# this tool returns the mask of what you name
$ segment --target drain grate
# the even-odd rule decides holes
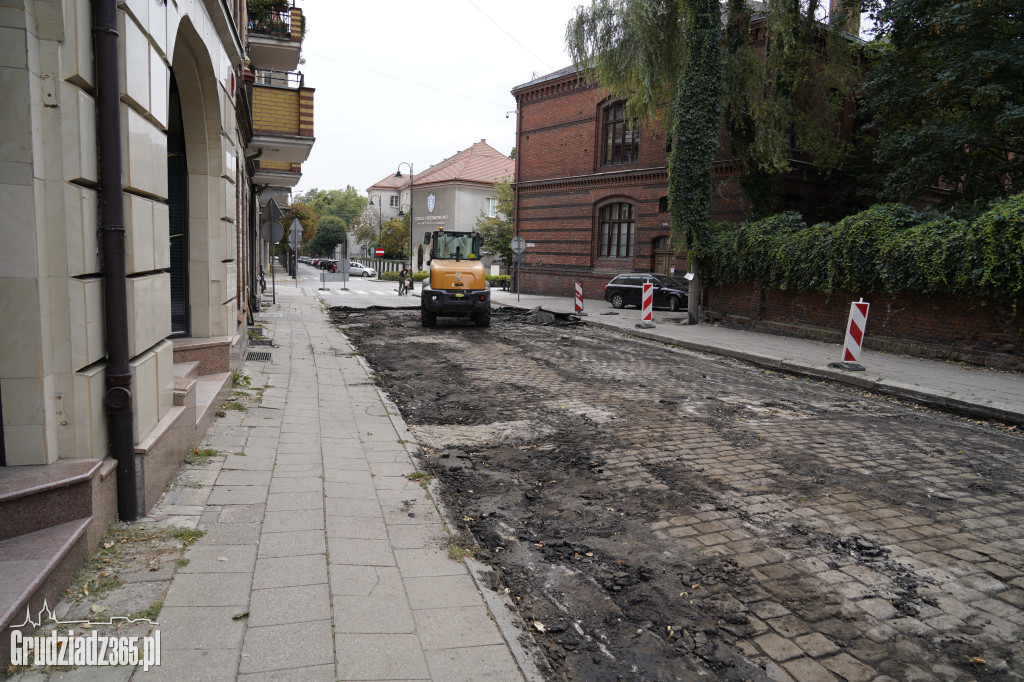
[[[268,352],[257,352],[249,351],[246,356],[246,361],[265,362],[273,362],[273,357],[272,353]]]

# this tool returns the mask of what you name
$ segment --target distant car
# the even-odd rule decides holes
[[[677,311],[687,306],[688,296],[688,284],[665,275],[653,273],[630,273],[616,276],[605,287],[603,298],[615,308],[619,309],[629,305],[641,306],[643,285],[646,281],[654,284],[653,297],[653,307],[666,307],[673,311]]]
[[[349,267],[349,272],[350,276],[376,277],[376,273],[375,269],[354,261],[351,261]]]

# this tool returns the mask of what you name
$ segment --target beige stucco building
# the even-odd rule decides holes
[[[259,236],[259,208],[275,193],[283,209],[312,145],[312,91],[293,70],[299,61],[303,15],[293,2],[282,2],[255,21],[240,0],[14,0],[0,3],[0,341],[0,550],[26,533],[53,532],[67,557],[53,557],[55,567],[94,541],[118,507],[122,518],[147,511],[209,424],[245,348],[247,322],[260,303],[259,274],[270,252]],[[14,565],[0,560],[0,583],[19,584],[28,577],[9,573]],[[0,600],[0,634],[8,623],[8,589]]]
[[[494,184],[505,179],[514,180],[514,161],[489,145],[484,139],[412,176],[406,173],[400,177],[390,174],[366,190],[374,205],[368,206],[364,215],[374,224],[382,217],[384,222],[396,216],[403,216],[412,210],[412,245],[415,258],[414,267],[418,270],[423,268],[427,255],[424,251],[423,239],[426,234],[438,229],[470,232],[476,230],[476,221],[482,214],[494,217],[497,206]],[[367,245],[350,244],[350,253],[357,253]],[[382,216],[378,209],[377,201],[383,201]]]

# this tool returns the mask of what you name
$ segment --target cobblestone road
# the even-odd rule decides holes
[[[757,678],[810,681],[1021,679],[1024,675],[1024,478],[1021,467],[1024,439],[995,427],[906,406],[841,388],[774,374],[589,328],[534,326],[499,316],[489,331],[451,326],[422,331],[412,313],[392,312],[382,316],[342,313],[339,320],[372,364],[416,433],[446,494],[531,620],[555,625],[534,633],[557,677],[686,679],[704,670],[724,679]]]

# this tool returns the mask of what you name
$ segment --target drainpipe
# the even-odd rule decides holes
[[[123,209],[117,15],[117,0],[93,0],[93,31],[96,68],[98,137],[101,214],[101,229],[105,306],[105,329],[107,352],[106,390],[104,400],[107,412],[109,452],[117,462],[117,492],[119,518],[125,522],[138,518],[138,505],[132,403],[132,381],[129,363],[129,345],[126,270],[126,245]]]

